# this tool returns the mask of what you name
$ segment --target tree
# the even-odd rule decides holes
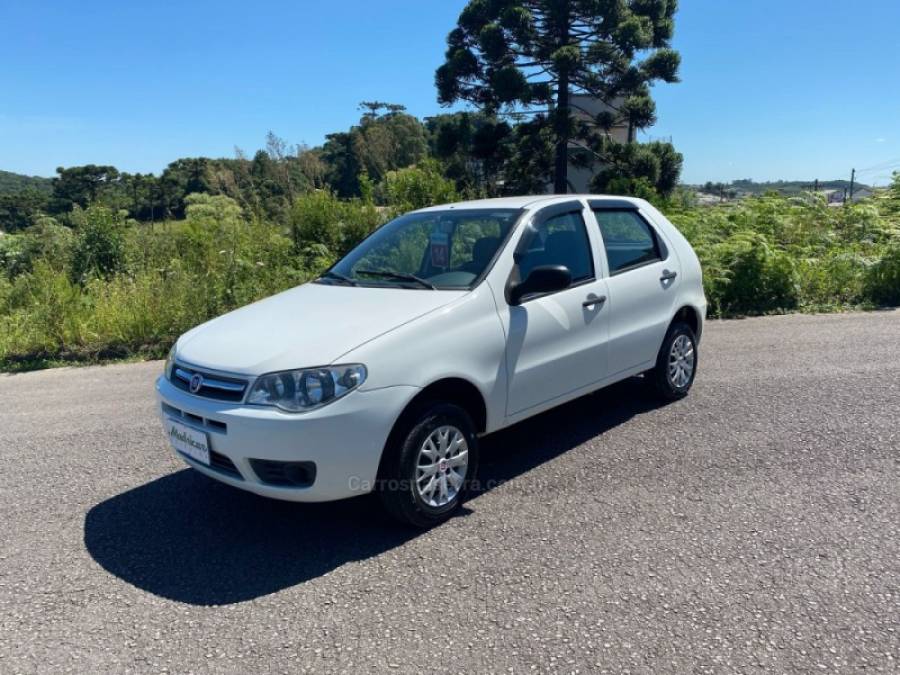
[[[14,193],[0,194],[0,232],[15,232],[26,228],[31,225],[35,217],[47,206],[48,200],[47,194],[33,188],[27,188]]]
[[[624,194],[651,199],[657,196],[669,196],[677,185],[683,162],[683,157],[670,143],[658,142],[643,144],[621,144],[608,141],[604,155],[607,163],[592,180],[591,187],[598,192]]]
[[[70,212],[75,205],[85,209],[91,204],[96,202],[104,195],[108,196],[120,188],[120,174],[114,166],[87,165],[68,168],[58,167],[57,172],[58,176],[52,179],[53,191],[51,202],[51,210],[56,213]]]
[[[516,124],[514,139],[514,151],[512,157],[505,170],[505,189],[514,194],[542,193],[546,190],[547,177],[552,175],[554,170],[553,157],[554,140],[552,130],[541,117]]]
[[[170,163],[163,172],[159,180],[159,190],[163,208],[167,215],[171,215],[177,218],[184,218],[186,208],[185,199],[188,194],[197,193],[212,193],[212,178],[210,168],[210,160],[203,157],[198,158],[183,158]]]
[[[426,157],[428,149],[425,128],[418,119],[404,112],[402,106],[375,102],[366,102],[361,105],[366,110],[359,123],[348,131],[328,135],[320,157],[329,168],[328,181],[341,198],[361,196],[360,175],[365,174],[375,183],[382,182],[387,172],[413,165]],[[386,110],[386,114],[378,114],[382,110]]]
[[[406,107],[402,105],[379,101],[364,101],[359,104],[358,109],[365,111],[362,117],[373,119],[377,118],[382,113],[379,111],[384,111],[388,114],[406,112]]]
[[[271,161],[270,173],[272,178],[279,187],[278,192],[285,197],[285,201],[288,205],[293,199],[296,191],[295,178],[291,170],[291,163],[298,151],[297,147],[289,144],[269,130],[266,139],[266,153]]]
[[[536,121],[550,127],[554,151],[553,180],[555,193],[566,193],[569,139],[609,128],[622,119],[633,129],[648,126],[654,122],[655,110],[649,88],[654,81],[676,82],[680,56],[669,47],[672,38],[677,0],[470,0],[458,18],[458,25],[449,35],[445,62],[436,72],[439,103],[449,105],[463,99],[490,113],[547,109],[549,115],[537,114]],[[599,114],[592,122],[593,129],[576,129],[570,98],[574,92],[596,97],[615,110],[618,114]]]
[[[508,123],[481,113],[460,112],[452,114],[438,115],[427,120],[431,155],[441,161],[444,174],[455,182],[458,190],[475,195],[496,196],[500,191],[500,179],[502,169],[513,153],[513,129]]]
[[[322,158],[322,151],[319,147],[314,149],[304,145],[297,146],[297,153],[294,162],[296,169],[302,177],[305,184],[308,188],[319,189],[324,188],[326,184],[327,172],[328,168]]]

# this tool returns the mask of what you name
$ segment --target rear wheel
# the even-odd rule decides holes
[[[669,328],[658,355],[656,366],[652,370],[647,372],[645,376],[657,394],[665,400],[677,400],[687,395],[694,381],[698,363],[698,354],[696,338],[688,323],[676,322]]]
[[[465,410],[453,404],[434,403],[425,406],[417,412],[392,440],[382,465],[378,489],[381,500],[389,513],[403,522],[425,528],[434,526],[445,521],[459,508],[469,489],[477,469],[478,459],[478,440],[470,417]]]

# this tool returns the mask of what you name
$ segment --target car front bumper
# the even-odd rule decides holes
[[[419,390],[413,386],[398,386],[366,391],[358,390],[320,409],[300,414],[285,413],[273,408],[216,401],[191,395],[173,385],[162,375],[156,382],[157,408],[163,423],[170,419],[207,435],[210,450],[218,460],[209,467],[173,450],[178,457],[197,470],[219,481],[268,497],[292,501],[330,501],[354,496],[372,491],[383,449],[393,425],[406,405]],[[307,487],[274,485],[263,480],[254,470],[251,460],[267,460],[273,462],[313,462],[316,470],[314,482]]]

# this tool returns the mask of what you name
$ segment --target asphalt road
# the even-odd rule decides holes
[[[496,485],[468,503],[466,513],[434,531],[418,534],[397,528],[380,514],[372,498],[315,506],[272,502],[219,485],[185,468],[168,450],[153,410],[152,385],[160,363],[59,370],[0,377],[0,672],[300,672],[304,671],[491,672],[897,672],[900,668],[900,312],[827,316],[789,316],[710,324],[701,349],[700,373],[690,398],[661,408],[650,403],[634,380],[578,401],[485,440],[482,478]]]

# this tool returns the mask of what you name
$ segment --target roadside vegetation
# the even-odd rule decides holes
[[[710,316],[723,318],[795,311],[824,312],[900,305],[900,174],[896,174],[891,188],[869,199],[841,206],[829,206],[822,194],[804,193],[791,197],[771,193],[726,204],[704,207],[664,206],[663,210],[692,243],[702,262]]]
[[[185,218],[150,224],[137,222],[103,204],[75,206],[63,220],[43,215],[25,230],[0,237],[0,369],[26,369],[54,363],[133,357],[162,357],[176,336],[198,323],[314,277],[390,216],[410,209],[459,197],[455,183],[442,175],[436,162],[424,161],[422,165],[389,172],[381,183],[366,187],[366,197],[343,199],[326,190],[314,190],[293,197],[279,223],[249,212],[227,194],[192,193],[184,198]],[[843,207],[830,207],[813,193],[790,198],[774,194],[716,206],[694,206],[680,193],[658,203],[694,245],[703,263],[711,317],[728,317],[796,311],[832,311],[900,304],[900,174],[891,189],[874,198]]]

